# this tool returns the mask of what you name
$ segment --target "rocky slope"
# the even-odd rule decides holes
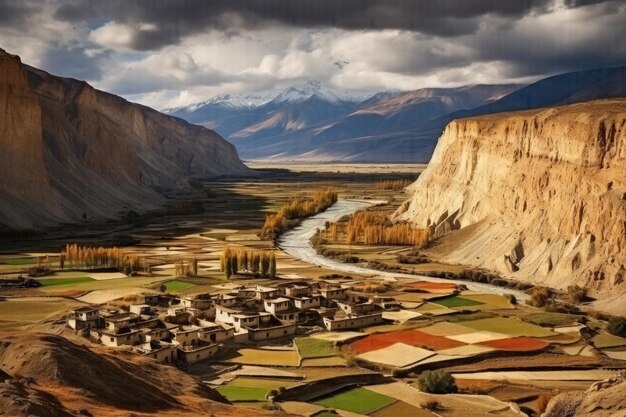
[[[74,415],[113,416],[149,416],[153,415],[177,417],[206,416],[259,417],[263,416],[290,417],[285,413],[242,408],[231,405],[218,393],[195,378],[172,366],[162,365],[151,360],[123,350],[113,350],[94,345],[86,346],[82,340],[74,342],[57,335],[37,333],[23,333],[2,338],[0,342],[0,414],[13,417],[28,416],[62,417]]]
[[[615,297],[626,293],[626,111],[626,99],[594,101],[552,108],[491,115],[453,121],[445,129],[427,169],[411,187],[412,197],[396,213],[397,218],[406,219],[431,230],[432,236],[439,237],[430,251],[435,256],[449,262],[488,268],[517,279],[563,288],[573,283],[587,287],[596,295],[615,299],[615,309],[626,308]]]
[[[19,58],[0,50],[0,180],[0,225],[15,228],[33,228],[88,219],[110,219],[130,210],[141,212],[156,208],[164,203],[164,191],[179,191],[188,189],[188,178],[246,174],[248,170],[239,159],[234,147],[212,131],[128,102],[121,98],[95,89],[84,82],[54,76],[22,64]]]
[[[586,392],[572,392],[560,394],[552,399],[542,417],[626,417],[626,396],[623,391],[626,389],[626,377],[623,373],[607,380],[594,383]]]

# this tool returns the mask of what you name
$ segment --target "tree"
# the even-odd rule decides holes
[[[198,274],[198,260],[197,258],[193,258],[192,261],[192,272],[193,276],[197,276]]]
[[[274,278],[276,277],[276,257],[274,253],[272,253],[270,257],[269,273],[269,277]]]
[[[225,256],[224,269],[225,275],[228,280],[231,276],[232,274],[232,269],[231,265],[232,265],[228,256]]]
[[[65,269],[64,268],[65,259],[65,255],[62,253],[59,257],[59,265],[61,270]]]
[[[162,292],[162,293],[166,292],[167,288],[165,284],[161,284],[159,288],[160,292]]]
[[[458,389],[453,376],[444,370],[440,370],[428,371],[428,370],[419,375],[418,384],[420,390],[427,393],[438,394],[456,393]]]

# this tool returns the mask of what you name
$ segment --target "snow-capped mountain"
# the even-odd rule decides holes
[[[309,80],[307,82],[289,87],[276,96],[272,101],[275,103],[297,103],[305,101],[313,97],[332,103],[358,103],[362,102],[375,94],[375,92],[357,92],[338,89],[334,89],[323,86],[319,80]]]

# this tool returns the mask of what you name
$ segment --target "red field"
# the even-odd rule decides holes
[[[374,334],[354,342],[349,345],[352,350],[359,354],[384,348],[396,343],[403,343],[409,345],[422,347],[433,350],[440,350],[464,345],[464,343],[440,336],[432,335],[416,330],[403,330],[399,331],[378,334]]]
[[[422,281],[409,284],[408,283],[408,287],[422,291],[432,293],[440,293],[445,294],[453,292],[456,288],[456,285],[452,283],[434,282]]]
[[[544,349],[549,343],[542,340],[532,338],[524,337],[517,337],[513,338],[496,340],[482,343],[480,344],[482,345],[505,351],[532,351]]]

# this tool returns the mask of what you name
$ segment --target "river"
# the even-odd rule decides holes
[[[323,229],[326,222],[336,221],[344,216],[378,203],[377,201],[339,199],[335,204],[325,211],[302,221],[299,225],[282,234],[278,241],[278,246],[285,252],[293,257],[309,263],[321,266],[341,272],[398,279],[421,279],[434,282],[452,282],[466,285],[469,289],[488,293],[513,294],[520,302],[529,299],[528,295],[521,291],[503,288],[487,284],[416,275],[375,270],[359,264],[350,264],[341,262],[319,255],[310,243],[310,239],[318,229]]]

